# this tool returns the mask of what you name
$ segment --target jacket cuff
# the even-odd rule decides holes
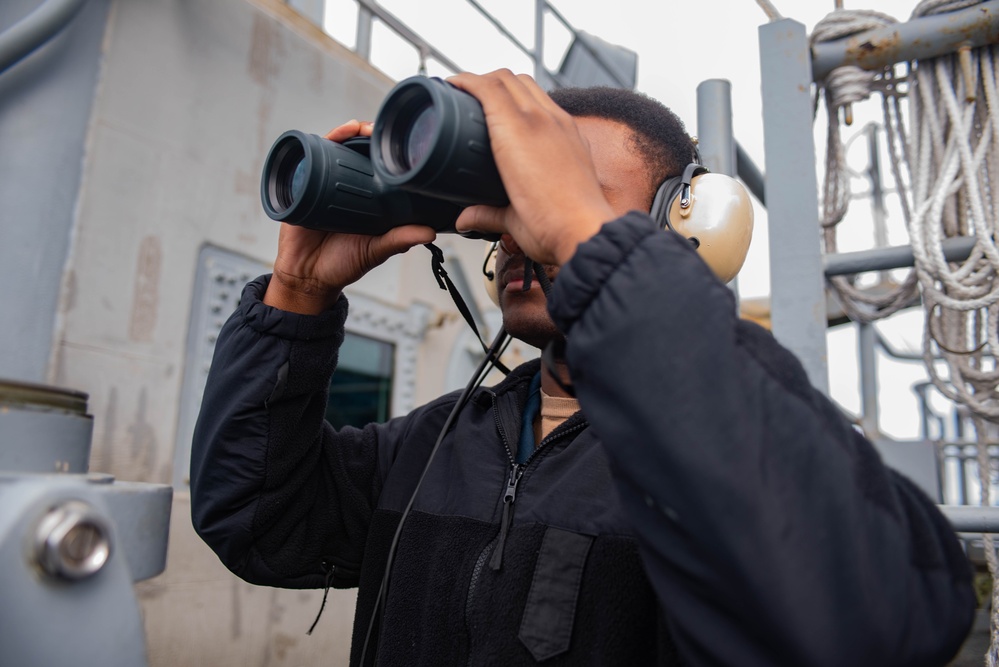
[[[606,223],[596,235],[580,245],[570,261],[562,266],[554,283],[551,298],[548,303],[549,313],[560,331],[567,333],[593,300],[614,271],[620,266],[635,247],[646,237],[660,232],[648,214],[632,211],[613,221]]]
[[[242,317],[247,326],[259,333],[292,340],[317,340],[334,337],[342,332],[348,311],[348,299],[342,294],[332,308],[318,315],[306,315],[281,310],[263,303],[262,299],[272,276],[268,274],[259,277],[246,285],[243,290],[237,311]]]

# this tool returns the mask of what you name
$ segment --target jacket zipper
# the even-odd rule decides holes
[[[564,436],[583,429],[588,425],[585,421],[563,431],[558,429],[542,440],[523,465],[517,463],[499,421],[498,411],[495,404],[497,396],[493,395],[493,413],[495,422],[510,463],[510,469],[504,494],[504,504],[501,522],[500,533],[487,544],[477,558],[469,585],[466,601],[465,615],[471,641],[474,634],[470,624],[472,603],[479,578],[488,558],[490,567],[493,571],[501,569],[503,548],[512,521],[514,505],[518,483],[525,470],[544,448]],[[474,652],[470,650],[469,665]]]
[[[505,544],[513,518],[515,500],[519,482],[526,469],[541,452],[554,441],[583,428],[588,424],[584,422],[560,432],[554,432],[542,440],[523,464],[518,464],[515,460],[508,445],[504,440],[511,465],[503,500],[504,502],[499,537],[490,561],[490,568],[494,571],[500,570],[502,566],[502,561]]]
[[[501,570],[504,546],[512,520],[513,508],[516,497],[517,486],[527,463],[522,466],[514,461],[511,466],[503,501],[503,509],[499,536],[489,564],[493,571]]]
[[[498,539],[498,536],[492,539],[478,556],[474,567],[467,594],[466,601],[465,615],[470,637],[472,629],[469,623],[471,615],[471,610],[472,602],[478,579],[489,555],[491,550],[495,545]]]
[[[471,604],[478,579],[490,553],[495,546],[499,538],[498,534],[486,546],[478,556],[473,571],[469,586],[468,593],[466,597],[466,615],[471,608]],[[494,423],[500,435],[509,460],[514,464],[514,458],[511,452],[505,433],[500,424],[498,414],[496,407],[496,396],[492,394]]]

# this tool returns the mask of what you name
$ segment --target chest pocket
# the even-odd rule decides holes
[[[584,567],[594,538],[589,536],[548,526],[543,538],[518,636],[537,662],[541,662],[563,653],[570,648],[573,625]]]

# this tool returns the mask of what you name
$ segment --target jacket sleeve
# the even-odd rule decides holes
[[[884,466],[875,450],[822,394],[811,387],[798,360],[762,329],[737,318],[734,298],[680,236],[658,231],[646,215],[632,213],[603,227],[562,269],[554,288],[549,310],[567,338],[567,360],[582,408],[608,450],[623,500],[634,521],[648,573],[687,659],[692,665],[821,665],[836,666],[943,665],[957,651],[971,624],[975,604],[970,568],[954,533],[935,505],[907,480]]]
[[[260,302],[268,281],[266,276],[246,285],[238,308],[220,332],[192,445],[191,475],[192,517],[195,529],[231,571],[251,583],[292,588],[323,587],[329,574],[335,587],[356,585],[369,523],[379,493],[382,476],[379,472],[407,426],[404,418],[380,425],[334,431],[324,419],[330,380],[344,336],[347,302],[343,297],[332,310],[317,316],[296,315],[271,308]]]

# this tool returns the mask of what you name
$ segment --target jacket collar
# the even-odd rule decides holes
[[[540,360],[536,359],[525,363],[515,368],[503,381],[491,388],[481,388],[474,396],[473,401],[482,408],[496,407],[497,413],[497,425],[506,445],[511,449],[516,447],[516,440],[520,432],[521,417],[530,387],[531,380],[540,369]],[[581,411],[576,413],[553,431],[549,436],[557,438],[566,431],[575,430],[576,426],[588,424]]]
[[[473,399],[477,404],[484,406],[492,405],[493,399],[511,392],[523,393],[519,403],[523,403],[526,398],[530,383],[534,375],[540,371],[540,359],[535,359],[526,362],[515,368],[500,382],[492,387],[480,388],[476,393]]]

